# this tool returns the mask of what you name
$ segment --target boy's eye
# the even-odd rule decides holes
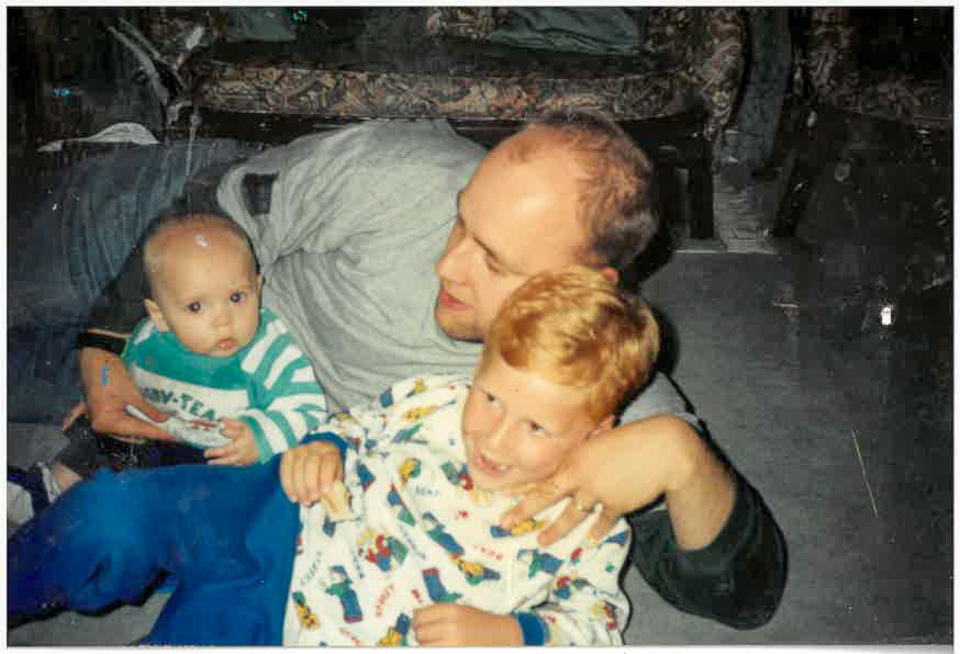
[[[192,313],[199,313],[202,308],[201,302],[192,302],[187,305],[187,310]]]
[[[238,303],[243,301],[246,297],[246,293],[241,291],[237,291],[230,295],[230,301],[234,303]]]
[[[483,391],[485,397],[488,403],[493,404],[498,404],[499,401],[497,397],[490,393],[485,391]]]
[[[536,422],[531,421],[529,424],[530,431],[534,434],[544,436],[549,436],[549,433],[543,426]]]

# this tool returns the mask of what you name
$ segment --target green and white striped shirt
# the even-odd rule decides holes
[[[171,332],[160,332],[148,318],[137,325],[123,354],[123,358],[134,380],[146,399],[158,409],[188,420],[200,419],[214,421],[224,418],[241,419],[251,427],[258,445],[261,463],[296,445],[309,433],[325,422],[327,415],[326,397],[315,376],[312,366],[278,317],[266,308],[261,308],[259,327],[251,343],[230,357],[219,358],[196,354],[184,347]]]

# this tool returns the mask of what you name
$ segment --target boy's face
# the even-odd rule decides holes
[[[585,410],[586,390],[557,384],[535,374],[513,368],[497,354],[492,355],[485,353],[477,369],[462,416],[462,430],[470,476],[476,485],[485,490],[502,490],[543,479],[554,473],[568,453],[593,432],[612,425],[612,415],[597,423]]]
[[[260,292],[263,277],[257,276],[246,247],[236,235],[223,228],[186,225],[170,230],[175,232],[157,244],[164,248],[159,270],[154,275],[154,297],[146,302],[151,318],[161,331],[172,330],[182,345],[194,353],[215,357],[229,357],[250,343],[259,327]]]

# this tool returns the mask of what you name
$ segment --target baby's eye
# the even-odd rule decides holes
[[[490,393],[485,391],[483,391],[485,397],[489,404],[497,404],[499,401],[497,397]]]
[[[230,295],[230,301],[234,303],[239,303],[243,301],[246,297],[246,293],[241,291],[237,291]]]
[[[192,313],[198,313],[202,310],[202,306],[200,302],[192,302],[187,305],[187,310]]]

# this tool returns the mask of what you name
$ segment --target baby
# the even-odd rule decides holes
[[[297,444],[308,433],[323,424],[327,416],[325,397],[311,366],[279,319],[259,304],[263,280],[246,233],[231,220],[215,214],[197,213],[169,216],[154,223],[144,239],[143,256],[150,295],[144,301],[148,315],[131,334],[122,357],[142,395],[156,408],[172,417],[154,424],[178,437],[178,441],[148,441],[142,445],[132,445],[92,431],[84,417],[67,422],[70,443],[50,469],[42,464],[31,472],[8,473],[8,511],[17,489],[11,489],[11,475],[24,487],[34,486],[33,504],[24,508],[22,521],[65,490],[100,467],[146,467],[207,460],[214,464],[246,465],[265,461]],[[127,407],[134,416],[153,423],[141,410]],[[83,414],[83,403],[71,411],[73,419]],[[110,384],[109,370],[103,370],[102,383]]]
[[[329,428],[346,442],[344,481],[351,493],[350,508],[356,518],[336,519],[327,503],[303,509],[282,640],[287,645],[618,645],[630,608],[617,580],[629,549],[630,531],[623,519],[600,544],[587,542],[588,521],[549,548],[537,545],[537,531],[565,508],[565,503],[507,531],[499,526],[498,518],[514,501],[511,492],[554,473],[563,459],[582,441],[613,426],[618,406],[648,378],[659,348],[658,329],[647,307],[622,295],[600,273],[584,268],[542,274],[530,279],[507,300],[491,327],[472,381],[450,376],[424,377],[397,383],[373,407],[332,415]]]

